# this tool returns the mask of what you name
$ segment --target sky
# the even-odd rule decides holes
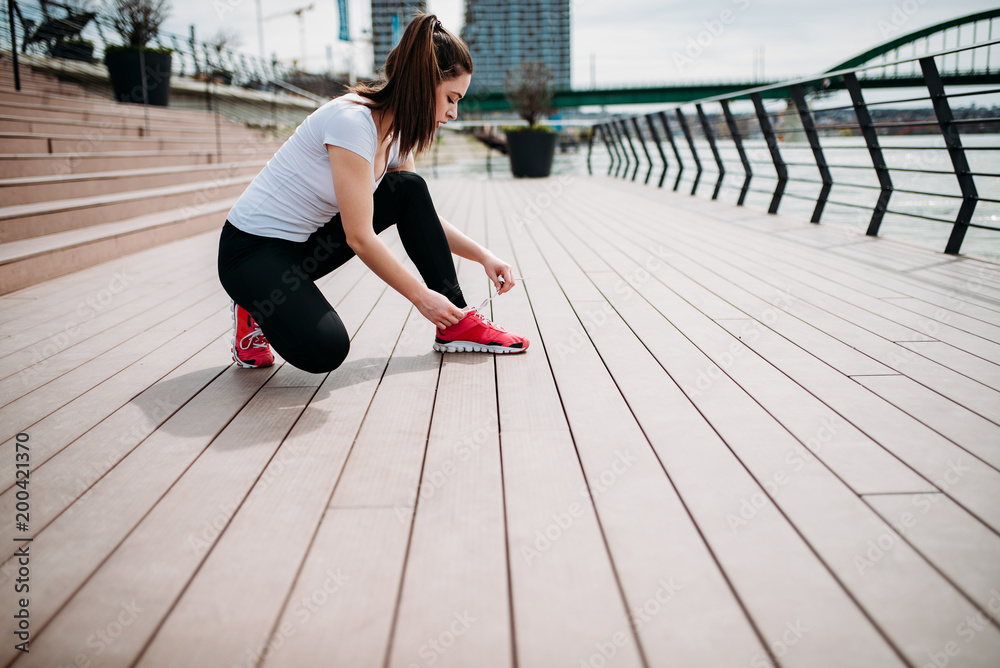
[[[781,79],[814,74],[880,43],[925,26],[997,6],[997,0],[758,0],[571,0],[572,87],[638,86],[657,83],[749,80],[760,74],[758,55],[763,50],[763,76],[768,79]],[[338,41],[339,24],[336,0],[172,0],[173,12],[163,29],[186,36],[194,23],[198,40],[209,40],[221,29],[238,35],[239,50],[258,55],[257,4],[262,6],[265,52],[286,62],[304,57],[309,71],[327,72],[329,44],[334,71],[366,75],[372,71],[371,44],[364,40],[371,27],[369,0],[348,0],[351,43]],[[446,28],[459,33],[463,17],[463,0],[427,0],[428,12],[436,13]],[[290,11],[311,5],[302,22]]]

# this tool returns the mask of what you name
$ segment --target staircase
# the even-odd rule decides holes
[[[87,93],[83,88],[21,66],[21,91],[15,91],[12,67],[8,58],[0,58],[0,295],[127,254],[221,226],[231,205],[282,143],[273,137],[202,111],[187,110],[116,103]]]

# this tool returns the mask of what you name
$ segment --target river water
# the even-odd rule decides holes
[[[880,136],[880,141],[895,189],[908,190],[915,193],[894,191],[878,234],[911,242],[943,252],[961,204],[959,185],[942,138],[934,135]],[[872,209],[879,196],[879,183],[862,137],[823,136],[821,141],[834,183],[820,223],[845,226],[863,233],[868,227]],[[810,219],[821,184],[813,155],[807,143],[781,142],[781,155],[788,164],[789,180],[778,213]],[[961,137],[980,198],[1000,200],[1000,134],[969,134]],[[744,142],[754,176],[744,205],[767,211],[776,182],[776,175],[765,143],[761,139]],[[493,152],[488,171],[485,159],[461,160],[439,168],[439,177],[455,174],[511,178],[507,156]],[[720,142],[719,147],[726,173],[718,199],[736,204],[745,175],[736,150],[730,142]],[[1000,262],[1000,231],[970,228],[961,247],[961,253]],[[709,199],[719,175],[708,143],[695,139],[696,147],[704,169],[696,194]],[[578,151],[557,152],[552,174],[587,175],[587,153],[585,144]],[[1000,204],[978,201],[971,223],[1000,228]],[[690,192],[695,170],[692,156],[682,140],[678,144],[685,169],[677,191]],[[609,154],[602,144],[595,142],[592,163],[595,176],[608,173]],[[672,188],[676,175],[676,160],[665,144],[670,166],[663,187]],[[649,187],[655,187],[663,167],[656,156]],[[649,168],[643,158],[636,180],[643,181]],[[912,214],[949,221],[941,222],[904,215]],[[897,170],[926,170],[945,174],[908,172]],[[810,184],[796,179],[816,181]]]

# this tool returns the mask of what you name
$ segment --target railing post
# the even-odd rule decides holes
[[[752,169],[746,154],[738,126],[732,114],[727,100],[721,100],[720,104],[723,110],[725,118],[745,172],[744,182],[737,203],[738,207],[743,205],[748,191],[752,176]]]
[[[605,145],[609,153],[610,159],[608,174],[610,176],[618,160],[617,151],[613,146],[609,138],[609,133],[606,129],[606,124],[602,124],[597,127],[600,130],[601,138]]]
[[[853,71],[843,75],[844,82],[850,94],[857,119],[868,148],[875,171],[881,187],[881,191],[870,221],[866,234],[870,236],[877,236],[893,190],[892,181],[879,144],[877,134],[863,97],[859,82]]]
[[[696,173],[690,194],[695,196],[703,170],[702,165],[696,150],[691,132],[684,116],[679,107],[674,110],[690,149],[696,168]]]
[[[788,179],[787,168],[780,154],[776,138],[767,113],[763,106],[762,97],[758,91],[750,95],[753,102],[760,126],[765,138],[777,175],[777,183],[768,211],[771,215],[776,213]]]
[[[19,92],[21,88],[19,69],[19,64],[16,33],[16,27],[14,13],[15,0],[8,0],[8,15],[11,39],[11,49],[13,72],[14,76],[15,90]]]
[[[619,173],[619,168],[623,168],[623,179],[627,176],[628,171],[630,164],[631,164],[623,142],[620,137],[620,133],[614,120],[608,122],[608,125],[614,138],[616,146],[620,148],[621,152],[619,155],[620,160],[615,169],[615,177],[618,177]]]
[[[659,179],[658,188],[662,188],[668,169],[668,162],[662,147],[660,139],[651,115],[646,115],[646,119],[651,135],[655,142],[660,156],[663,163],[663,170]]]
[[[658,115],[663,125],[665,134],[671,144],[672,150],[678,163],[679,169],[672,189],[677,192],[684,168],[684,164],[673,136],[668,119],[664,111],[660,111]]]
[[[954,123],[954,119],[941,78],[933,58],[927,57],[919,60],[937,119],[956,175],[963,199],[945,250],[949,254],[958,254],[970,223],[978,201],[978,195],[974,180],[960,138],[958,126]]]
[[[711,199],[716,200],[721,188],[725,174],[725,168],[717,148],[714,136],[702,106],[699,102],[695,107],[707,140],[718,168],[719,174]]]
[[[806,135],[810,144],[819,173],[823,184],[819,193],[811,219],[814,224],[819,222],[833,184],[833,180],[822,149],[811,112],[808,107],[801,84],[794,84],[789,87],[789,91],[796,107]]]
[[[653,166],[652,159],[648,150],[644,139],[643,139],[640,127],[636,117],[632,117],[632,123],[649,165],[646,176],[644,180],[644,184],[648,184],[652,172]]]
[[[589,133],[588,140],[587,163],[588,175],[593,175],[591,160],[594,139],[594,135],[596,131],[596,127],[592,126]]]
[[[639,164],[639,157],[631,138],[625,119],[621,119],[620,121],[622,132],[628,143],[630,149],[635,160],[635,166],[632,175],[631,180],[634,181],[637,175]],[[626,173],[623,177],[627,176],[627,170]]]

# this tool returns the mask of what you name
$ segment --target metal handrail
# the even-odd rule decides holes
[[[1000,117],[994,107],[981,117],[955,117],[948,99],[995,93],[1000,74],[987,73],[987,89],[947,94],[935,59],[1000,44],[1000,39],[901,59],[887,63],[869,64],[761,86],[730,94],[714,96],[643,115],[623,117],[594,125],[591,132],[606,144],[611,161],[608,170],[618,176],[621,168],[618,147],[627,158],[623,178],[635,179],[641,165],[632,165],[621,138],[616,126],[634,128],[640,142],[652,141],[658,150],[646,151],[647,181],[655,166],[663,166],[657,187],[662,187],[669,168],[661,143],[661,134],[677,151],[674,136],[666,122],[667,114],[675,115],[683,130],[683,139],[697,167],[690,194],[697,194],[703,171],[714,173],[715,179],[710,195],[714,200],[722,187],[740,190],[738,205],[743,205],[747,192],[770,195],[769,213],[776,213],[784,196],[816,202],[811,222],[819,223],[827,204],[868,210],[871,215],[866,234],[877,236],[885,214],[951,224],[952,229],[944,252],[957,255],[969,228],[1000,231],[997,227],[972,220],[977,204],[992,206],[1000,203],[996,198],[978,196],[975,179],[995,177],[989,168],[970,169],[965,152],[1000,151],[996,146],[963,146],[961,136],[974,130],[1000,132]],[[858,77],[863,72],[908,63],[919,64],[918,83],[926,89],[926,95],[868,103],[864,98],[864,87],[871,79]],[[925,211],[905,211],[888,205],[894,192],[945,199],[959,204],[958,214],[950,221]],[[926,168],[921,165],[894,167],[887,163],[882,150],[935,151],[947,150],[952,170]],[[943,146],[882,146],[886,133],[907,128],[943,140]],[[929,106],[915,111],[913,121],[881,117],[874,121],[868,107],[925,101]],[[878,191],[878,200],[873,206],[828,199],[833,185]],[[952,175],[957,183],[945,192],[936,192],[924,182],[894,184],[893,175]],[[811,151],[813,162],[786,161],[781,143],[785,134],[805,138],[801,147]],[[835,89],[849,93],[850,104],[811,111],[805,97],[827,96]],[[873,171],[879,182],[867,185],[836,181],[830,170],[841,169]],[[863,134],[864,139],[855,146],[824,145],[820,134],[837,130]],[[868,152],[868,164],[848,165],[827,162],[824,152],[829,150],[843,157],[845,150]],[[783,112],[766,111],[762,94],[777,90],[788,91],[789,100]],[[749,160],[743,147],[750,136],[762,139],[770,159]],[[843,118],[832,124],[816,124],[815,116],[838,110],[841,114],[853,112],[857,122],[852,123]],[[731,101],[748,99],[753,102],[754,111],[735,117],[729,107]],[[819,192],[811,196],[785,191],[788,183],[819,186]],[[689,128],[681,109],[693,106],[701,122]],[[788,173],[788,167],[816,169],[818,178]],[[749,187],[752,179],[773,183],[773,191]],[[713,156],[705,163],[716,168],[704,171],[699,153],[707,148]],[[773,166],[773,173],[757,174],[752,171],[752,164]],[[677,176],[672,190],[679,190],[683,166],[677,153]],[[742,167],[742,185],[726,184],[728,175],[739,176]],[[772,123],[792,123],[797,118],[800,124],[782,128]],[[720,112],[709,117],[707,109],[717,104]],[[725,143],[725,159],[720,155],[720,143]],[[732,150],[739,154],[740,162],[733,161]],[[700,133],[695,142],[692,129]],[[737,172],[725,172],[732,165]]]

